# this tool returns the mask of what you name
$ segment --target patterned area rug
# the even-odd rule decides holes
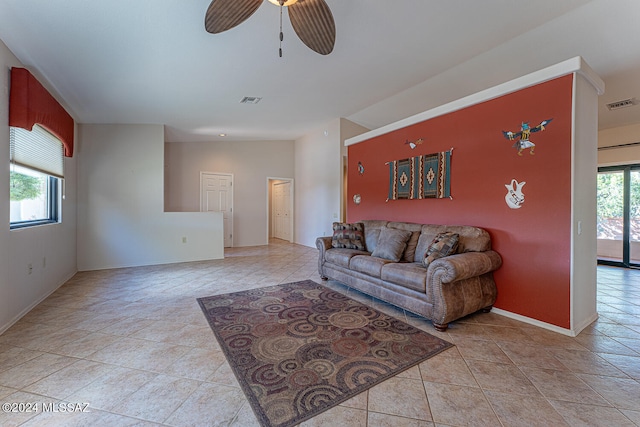
[[[197,299],[261,425],[271,427],[284,427],[293,426],[314,416],[407,369],[452,346],[451,344],[312,281],[299,282]]]

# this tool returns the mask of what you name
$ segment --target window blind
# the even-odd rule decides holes
[[[27,167],[47,174],[59,178],[64,178],[64,173],[63,146],[60,140],[43,128],[35,124],[31,131],[16,127],[10,127],[10,151],[11,163]]]

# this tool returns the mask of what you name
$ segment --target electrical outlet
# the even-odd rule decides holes
[[[182,236],[184,237],[182,237],[182,241],[183,245],[185,243],[187,243],[187,237]]]

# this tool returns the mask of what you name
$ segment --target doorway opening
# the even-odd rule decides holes
[[[267,177],[267,243],[272,238],[284,240],[293,244],[294,230],[294,180],[290,178]]]
[[[640,268],[640,165],[627,165],[625,166],[602,167],[598,169],[597,190],[597,247],[598,263],[626,267]]]

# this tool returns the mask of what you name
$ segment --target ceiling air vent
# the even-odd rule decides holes
[[[240,103],[247,104],[256,104],[263,98],[259,97],[245,97],[241,99]]]
[[[614,102],[607,104],[606,105],[609,110],[615,110],[619,109],[633,106],[638,104],[640,102],[635,98],[629,98],[631,99],[622,100]]]

